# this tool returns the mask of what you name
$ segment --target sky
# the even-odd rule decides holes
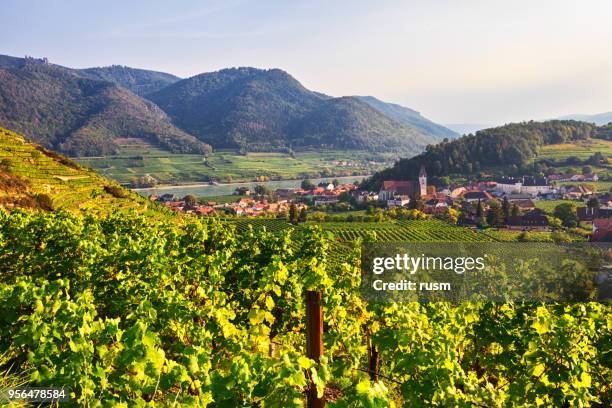
[[[185,77],[229,67],[283,68],[308,88],[334,96],[353,95],[370,95],[407,106],[440,123],[473,123],[494,125],[523,120],[552,118],[575,113],[591,114],[612,111],[612,2],[608,0],[526,0],[500,1],[496,0],[306,1],[224,0],[220,1],[110,0],[91,2],[59,0],[0,0],[0,55],[47,57],[53,63],[76,68],[117,64],[162,71]]]

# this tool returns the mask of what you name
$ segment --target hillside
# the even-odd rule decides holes
[[[118,65],[112,65],[114,66],[89,68],[78,70],[82,75],[92,79],[107,81],[125,88],[137,95],[143,96],[157,91],[180,80],[181,79],[171,74],[155,71],[134,68]]]
[[[453,139],[460,136],[458,133],[434,122],[424,117],[418,112],[409,108],[396,104],[382,101],[372,96],[358,96],[356,97],[383,113],[387,116],[399,122],[412,127],[438,141],[441,141],[446,138]]]
[[[368,182],[369,188],[377,188],[384,179],[412,179],[416,177],[421,166],[425,166],[429,175],[435,177],[454,175],[468,176],[483,171],[489,171],[503,166],[505,173],[524,171],[523,167],[533,161],[542,146],[576,141],[603,136],[600,129],[592,124],[574,121],[529,122],[510,124],[495,128],[486,129],[450,142],[428,147],[427,151],[413,158],[400,160],[392,167],[375,174]]]
[[[124,189],[114,182],[105,179],[61,155],[35,144],[27,142],[22,136],[0,127],[0,208],[32,208],[48,210],[55,209],[77,210],[96,213],[127,209],[145,210],[149,204],[147,200],[137,194]]]
[[[586,122],[595,124],[600,126],[612,123],[612,112],[605,112],[607,113],[593,114],[592,115],[586,114],[577,114],[567,115],[559,119],[566,120],[574,120]]]
[[[355,97],[334,98],[306,89],[293,77],[279,69],[263,70],[252,68],[236,68],[198,75],[178,82],[147,96],[171,116],[175,124],[216,148],[240,148],[250,150],[265,150],[296,147],[361,148],[372,151],[382,149],[413,155],[435,140],[413,128],[392,119]]]
[[[48,63],[42,60],[3,57],[0,61],[0,74],[0,124],[20,132],[30,139],[47,147],[74,156],[94,156],[112,154],[117,151],[116,139],[122,137],[137,137],[170,151],[178,153],[206,153],[209,147],[173,125],[165,113],[151,102],[141,98],[126,89],[109,82],[85,78],[73,70]]]
[[[397,151],[410,154],[421,151],[427,144],[431,143],[431,138],[407,126],[384,115],[359,99],[352,97],[340,97],[321,101],[315,109],[290,125],[289,132],[296,136],[291,141],[293,147],[300,147],[319,146],[325,148],[333,148],[363,150],[382,152],[394,147]]]

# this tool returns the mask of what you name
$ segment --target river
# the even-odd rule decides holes
[[[152,194],[158,195],[171,193],[181,197],[191,194],[200,197],[205,197],[227,195],[231,195],[237,187],[246,186],[252,188],[259,184],[265,185],[272,190],[280,188],[296,188],[300,187],[302,180],[286,180],[262,182],[252,182],[230,183],[214,185],[204,184],[199,184],[176,186],[164,186],[152,188],[134,189],[132,190],[146,197]],[[343,183],[350,183],[356,181],[360,181],[369,176],[348,176],[346,177],[335,177],[311,179],[311,181],[316,184],[323,182],[328,183],[336,179]]]

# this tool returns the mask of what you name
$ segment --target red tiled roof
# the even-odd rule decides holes
[[[383,181],[383,190],[392,190],[400,188],[412,188],[415,184],[415,182],[411,181],[404,181],[390,180],[386,180],[388,181]]]

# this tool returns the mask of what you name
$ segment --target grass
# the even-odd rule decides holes
[[[560,204],[566,203],[570,203],[580,207],[581,203],[576,201],[568,200],[537,200],[533,202],[537,208],[545,211],[546,213],[551,214],[553,213],[556,206]]]
[[[608,141],[599,139],[589,139],[584,141],[580,141],[575,143],[557,144],[543,146],[538,155],[538,159],[549,159],[562,160],[568,158],[566,157],[575,156],[584,159],[589,157],[596,152],[600,152],[606,156],[612,156],[612,141]]]
[[[254,181],[258,177],[265,176],[272,180],[368,174],[386,167],[392,164],[390,156],[383,156],[361,151],[350,152],[332,151],[316,152],[312,151],[298,152],[293,156],[283,153],[250,153],[242,155],[234,151],[217,151],[208,156],[188,154],[172,154],[147,144],[129,139],[121,147],[119,154],[114,156],[83,158],[75,158],[78,162],[91,168],[103,175],[124,184],[129,183],[132,178],[149,174],[163,184],[177,184],[195,182],[205,182],[213,178],[221,182]],[[339,165],[337,161],[350,162],[353,166]]]

